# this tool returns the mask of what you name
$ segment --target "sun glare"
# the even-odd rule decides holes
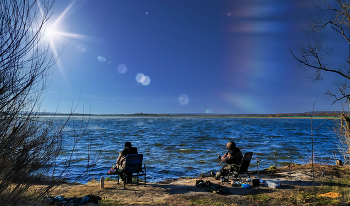
[[[85,46],[74,42],[74,40],[79,41],[86,36],[65,32],[63,32],[60,24],[64,23],[64,20],[74,13],[89,1],[72,0],[68,6],[64,10],[52,23],[46,24],[45,30],[43,34],[45,38],[49,44],[54,55],[57,61],[58,68],[64,81],[69,84],[67,76],[59,57],[57,48],[56,48],[55,44],[60,43],[70,43],[75,44],[79,46],[78,51],[84,52],[86,50]],[[42,17],[44,17],[44,13],[42,5],[40,0],[36,1],[37,5]]]
[[[54,30],[51,28],[47,28],[45,32],[45,36],[49,38],[52,38],[54,34]]]

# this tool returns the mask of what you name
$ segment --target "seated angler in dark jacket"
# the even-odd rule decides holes
[[[122,170],[126,169],[125,168],[125,160],[127,155],[132,154],[138,154],[137,149],[136,147],[132,147],[130,142],[127,142],[126,141],[124,150],[122,150],[119,154],[119,156],[116,163],[116,168]],[[128,181],[126,182],[130,182],[131,180],[131,174],[128,174]]]
[[[231,164],[240,165],[243,157],[242,153],[239,148],[237,148],[235,143],[232,141],[231,141],[226,144],[226,146],[228,150],[229,151],[222,156],[223,157],[219,156],[219,157],[220,158],[222,163],[226,163],[222,168],[215,176],[216,180],[220,178],[220,176],[224,176],[228,174],[228,172],[232,169],[233,165]]]

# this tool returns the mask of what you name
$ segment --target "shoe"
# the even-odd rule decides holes
[[[221,175],[221,173],[219,171],[217,174],[216,172],[215,179],[218,180],[219,180]]]

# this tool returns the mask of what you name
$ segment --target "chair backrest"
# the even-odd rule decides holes
[[[125,168],[125,172],[128,173],[135,173],[139,172],[139,171],[142,166],[143,158],[143,154],[130,154],[126,156]]]
[[[248,168],[250,164],[250,162],[252,158],[253,152],[246,152],[243,157],[240,168],[239,173],[239,174],[243,174],[243,173],[247,172]]]

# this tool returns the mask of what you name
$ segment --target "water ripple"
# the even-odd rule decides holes
[[[180,176],[197,176],[202,173],[206,173],[220,169],[217,154],[224,154],[226,141],[235,141],[238,147],[244,152],[253,151],[254,155],[250,166],[251,170],[256,170],[256,157],[261,160],[258,168],[266,168],[271,165],[284,166],[291,162],[298,163],[306,163],[310,161],[311,153],[311,121],[306,119],[279,119],[207,118],[134,118],[98,117],[92,116],[86,132],[73,148],[74,140],[73,136],[79,127],[75,120],[74,125],[71,120],[65,128],[63,135],[67,150],[62,152],[58,162],[57,171],[63,171],[65,166],[69,163],[73,166],[66,174],[66,178],[71,181],[80,176],[89,163],[89,174],[80,180],[85,183],[93,178],[98,179],[101,175],[105,175],[107,171],[115,162],[126,141],[129,141],[138,148],[139,153],[144,154],[144,162],[147,166],[148,179],[153,182],[176,178]],[[327,162],[334,162],[337,157],[341,157],[338,151],[337,136],[333,131],[334,121],[320,120],[316,119],[312,124],[314,129],[313,133],[315,152],[315,160],[322,163]],[[57,117],[57,123],[62,122],[64,118]],[[74,152],[71,160],[67,162],[70,156],[74,148]],[[278,157],[274,157],[274,150],[278,153]],[[199,163],[199,160],[206,160],[206,163]]]

